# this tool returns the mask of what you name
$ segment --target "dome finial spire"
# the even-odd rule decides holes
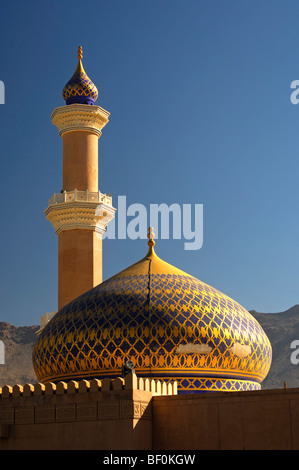
[[[148,240],[148,244],[149,248],[146,257],[147,258],[151,257],[156,256],[154,249],[155,241],[154,242],[155,235],[153,227],[149,227],[148,230],[148,235],[147,233]]]
[[[148,230],[148,234],[147,236],[149,240],[148,243],[149,246],[152,247],[155,245],[155,240],[154,242],[155,235],[153,227],[149,227]]]
[[[83,56],[83,53],[82,46],[80,46],[79,45],[77,54],[78,60],[82,60]]]

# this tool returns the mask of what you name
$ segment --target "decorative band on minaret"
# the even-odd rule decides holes
[[[52,121],[56,126],[63,141],[63,179],[61,192],[53,195],[45,212],[46,217],[53,225],[58,236],[58,310],[78,296],[102,282],[102,237],[107,225],[115,215],[111,195],[102,194],[98,188],[98,139],[102,134],[102,130],[107,123],[110,113],[102,108],[94,105],[98,95],[98,90],[86,74],[82,64],[82,47],[78,48],[78,64],[75,72],[63,90],[63,96],[66,102],[65,106],[56,108],[51,115]]]

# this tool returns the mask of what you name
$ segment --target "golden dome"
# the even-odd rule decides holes
[[[94,83],[90,80],[85,71],[82,64],[82,60],[83,54],[81,45],[78,49],[78,62],[77,67],[73,75],[69,81],[68,81],[63,90],[63,97],[67,105],[76,103],[83,104],[88,104],[93,105],[98,97],[98,91]]]
[[[60,310],[41,332],[33,351],[33,366],[40,382],[54,382],[119,376],[126,360],[132,360],[137,376],[156,378],[163,381],[177,380],[179,393],[201,392],[210,390],[227,391],[260,389],[260,383],[268,373],[272,357],[271,345],[259,323],[239,304],[214,288],[160,259],[154,251],[154,241],[150,238],[148,254],[144,258],[74,300]]]

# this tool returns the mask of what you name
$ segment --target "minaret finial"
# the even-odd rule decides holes
[[[80,46],[79,45],[77,54],[78,60],[82,60],[83,56],[83,53],[82,46]]]

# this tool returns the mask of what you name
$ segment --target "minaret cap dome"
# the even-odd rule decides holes
[[[98,92],[97,88],[87,75],[83,67],[82,63],[83,53],[82,48],[83,47],[79,46],[78,51],[78,62],[76,70],[71,78],[67,83],[63,89],[62,95],[67,105],[76,103],[94,105],[94,104],[98,97]]]

